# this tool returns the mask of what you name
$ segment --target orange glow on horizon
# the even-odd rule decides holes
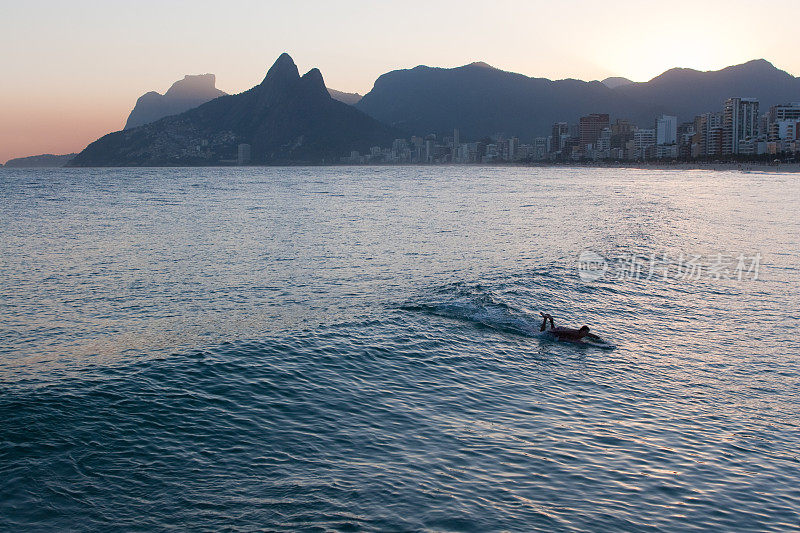
[[[59,154],[79,152],[91,142],[108,133],[122,129],[128,111],[110,106],[72,105],[59,106],[54,102],[47,106],[24,105],[16,109],[3,109],[0,113],[0,163],[5,163],[8,159],[48,153]]]

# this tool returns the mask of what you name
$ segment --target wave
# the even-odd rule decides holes
[[[491,289],[480,283],[455,282],[438,288],[415,301],[407,302],[399,306],[402,310],[425,313],[431,315],[468,322],[507,333],[555,341],[559,340],[548,331],[540,331],[542,320],[537,311],[514,301],[520,299],[527,301],[536,301],[535,296],[519,287],[510,288],[506,287]],[[578,344],[607,349],[616,347],[593,333],[587,338],[581,340]]]
[[[507,295],[510,291],[491,290],[479,283],[455,282],[433,290],[429,295],[405,303],[399,306],[403,310],[419,312],[442,317],[469,322],[501,331],[527,336],[539,336],[540,320],[529,311],[518,308]]]

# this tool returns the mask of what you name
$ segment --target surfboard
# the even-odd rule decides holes
[[[580,342],[596,347],[604,349],[614,349],[616,346],[604,340],[597,335],[590,333],[578,342]]]
[[[606,341],[596,334],[590,333],[582,339],[578,340],[560,339],[548,330],[542,331],[533,332],[532,335],[543,339],[551,340],[557,342],[565,342],[574,344],[580,346],[590,346],[602,349],[616,349],[615,345]]]

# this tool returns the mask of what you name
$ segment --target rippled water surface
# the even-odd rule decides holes
[[[0,530],[124,530],[653,531],[796,531],[800,522],[800,313],[800,179],[797,175],[699,171],[491,168],[392,168],[0,170]],[[590,325],[614,350],[554,341],[538,334],[540,310],[554,314],[557,325]],[[597,280],[581,279],[577,259],[588,250],[606,259],[608,270]]]

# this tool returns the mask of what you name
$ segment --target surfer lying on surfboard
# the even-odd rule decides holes
[[[540,333],[546,331],[555,336],[560,340],[579,341],[585,337],[590,336],[590,329],[585,325],[578,329],[575,329],[563,327],[555,327],[552,316],[551,315],[540,312],[540,314],[543,318],[543,322],[540,329]],[[550,322],[550,330],[546,329],[548,318]]]

